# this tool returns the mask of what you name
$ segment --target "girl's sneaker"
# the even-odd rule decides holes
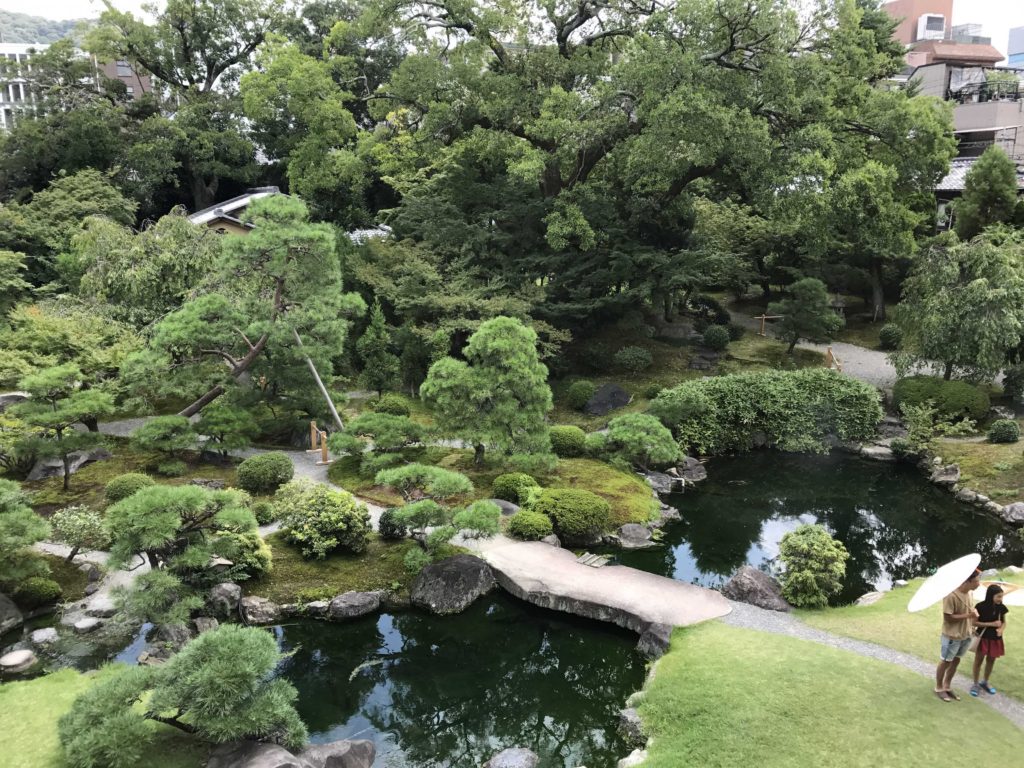
[[[987,681],[980,681],[980,687],[984,690],[991,695],[995,695],[997,692],[995,688],[990,685]]]
[[[973,697],[978,697],[980,693],[980,688],[977,683],[971,686],[970,695]]]

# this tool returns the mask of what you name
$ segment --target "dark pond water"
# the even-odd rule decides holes
[[[766,568],[777,555],[781,536],[803,523],[819,522],[846,545],[851,555],[843,590],[835,602],[849,602],[871,589],[888,588],[893,580],[913,578],[966,553],[980,552],[984,569],[1024,562],[1024,547],[1018,537],[999,521],[954,500],[952,496],[927,482],[914,467],[869,461],[837,453],[819,457],[765,451],[715,459],[708,463],[709,478],[696,489],[667,500],[681,511],[683,520],[666,529],[663,547],[620,554],[619,559],[624,564],[706,586],[720,585],[742,564]]]
[[[276,628],[282,649],[293,654],[279,669],[299,690],[298,709],[316,742],[353,737],[376,741],[379,766],[428,768],[476,766],[505,747],[525,746],[540,754],[544,768],[610,768],[629,751],[615,732],[618,711],[629,694],[643,685],[644,663],[634,649],[637,636],[604,624],[593,623],[532,607],[500,593],[481,599],[461,615],[440,618],[413,611],[378,616],[343,624],[304,621]]]

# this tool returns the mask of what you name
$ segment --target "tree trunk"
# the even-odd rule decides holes
[[[95,433],[99,431],[98,426],[98,419],[95,417],[88,417],[83,419],[81,423],[86,427],[89,432]]]
[[[793,354],[796,345],[798,341],[798,337],[793,337],[787,351],[787,354]]]
[[[68,453],[62,453],[63,477],[63,490],[69,490],[70,484],[70,461]]]
[[[221,385],[216,385],[194,402],[178,413],[178,415],[188,418],[196,414],[211,402],[224,393],[224,389]]]
[[[951,377],[953,370],[953,363],[948,361],[945,365],[943,377],[944,380],[949,381]]]
[[[475,466],[480,467],[483,465],[485,452],[485,445],[477,443],[474,447],[474,462]]]
[[[70,553],[67,557],[65,562],[72,563],[74,558],[78,553],[80,548],[77,546],[73,546]]]
[[[870,271],[873,311],[873,318],[875,322],[886,320],[886,311],[884,294],[882,282],[882,267],[880,259],[872,259]]]

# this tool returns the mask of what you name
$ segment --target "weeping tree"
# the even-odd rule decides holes
[[[359,297],[343,294],[333,229],[328,225],[311,223],[305,203],[295,197],[273,196],[254,202],[246,212],[246,222],[254,226],[246,236],[226,236],[222,256],[200,294],[156,325],[149,350],[135,359],[128,373],[153,396],[183,390],[198,396],[179,413],[190,418],[234,385],[256,379],[266,390],[294,389],[316,385],[339,429],[342,423],[318,371],[331,371],[331,361],[344,346],[350,314],[366,309]]]

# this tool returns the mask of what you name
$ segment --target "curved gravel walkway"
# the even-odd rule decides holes
[[[932,682],[935,672],[935,665],[911,655],[872,643],[845,637],[811,627],[791,614],[766,610],[744,603],[730,601],[733,611],[720,620],[729,625],[803,639],[903,667],[928,678],[930,689],[934,687]],[[1000,694],[993,696],[982,694],[978,700],[1004,715],[1020,729],[1024,729],[1024,703]],[[963,704],[973,699],[969,696],[970,680],[959,674],[955,681],[956,689],[962,692]]]

